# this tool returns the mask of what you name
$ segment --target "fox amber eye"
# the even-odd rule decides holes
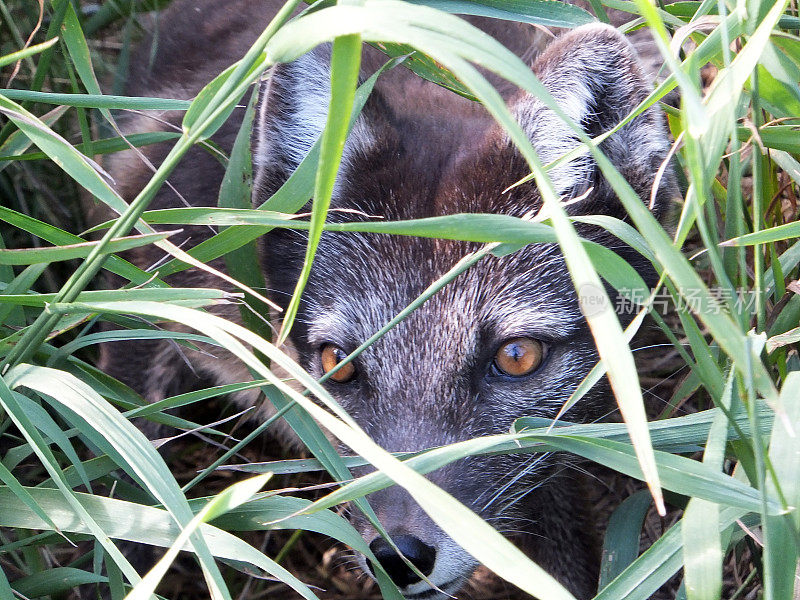
[[[339,347],[332,344],[325,344],[321,349],[321,360],[323,372],[327,373],[333,369],[336,365],[347,357],[347,353]],[[355,368],[352,362],[344,365],[329,378],[332,380],[339,383],[344,383],[351,380],[355,374]]]
[[[529,338],[521,337],[508,340],[502,344],[495,355],[494,364],[499,371],[509,376],[518,377],[528,375],[538,368],[544,358],[544,347],[540,341]]]

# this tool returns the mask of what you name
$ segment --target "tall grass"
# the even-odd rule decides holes
[[[254,238],[278,226],[309,229],[307,261],[278,338],[289,332],[323,230],[348,230],[466,240],[487,244],[438,281],[350,357],[357,354],[498,245],[559,241],[576,285],[599,284],[607,266],[580,239],[560,204],[544,166],[499,96],[472,64],[492,70],[548,103],[569,122],[528,67],[498,44],[477,37],[469,24],[443,12],[487,14],[528,23],[573,27],[596,17],[560,2],[371,0],[320,4],[293,19],[291,0],[242,59],[222,73],[192,101],[103,95],[97,79],[106,79],[95,41],[104,35],[122,43],[122,65],[140,13],[167,3],[111,0],[83,13],[67,0],[45,3],[42,29],[25,44],[39,17],[38,3],[0,0],[2,81],[21,65],[11,85],[0,91],[0,217],[6,250],[0,250],[0,450],[0,598],[59,596],[78,585],[93,585],[114,599],[151,597],[181,548],[194,553],[212,598],[231,598],[243,580],[219,569],[220,561],[246,573],[265,572],[310,599],[317,593],[272,558],[229,531],[295,529],[321,532],[371,556],[363,540],[334,509],[367,494],[393,483],[405,487],[436,523],[498,576],[541,598],[572,598],[569,593],[478,517],[421,475],[460,458],[479,453],[552,450],[575,454],[647,483],[658,510],[663,510],[662,487],[685,509],[680,520],[640,556],[637,548],[648,497],[636,496],[618,506],[606,533],[599,599],[646,598],[677,573],[683,578],[678,594],[691,600],[721,598],[726,558],[749,546],[756,585],[769,600],[793,598],[800,545],[800,318],[798,192],[800,188],[800,17],[788,1],[684,2],[666,6],[598,0],[591,7],[603,19],[606,6],[631,13],[625,31],[648,26],[659,43],[669,75],[625,122],[679,86],[681,108],[666,107],[686,190],[675,231],[665,231],[590,138],[572,123],[581,140],[621,199],[635,227],[607,217],[594,220],[652,260],[662,279],[653,294],[630,299],[637,311],[654,315],[690,373],[669,401],[670,408],[691,394],[709,406],[696,414],[647,422],[629,340],[640,319],[624,332],[610,302],[589,320],[602,359],[569,402],[607,373],[626,423],[558,426],[523,417],[508,434],[470,440],[400,460],[372,442],[319,384],[270,342],[268,331],[255,319],[245,328],[203,310],[212,304],[239,300],[219,290],[168,287],[160,277],[224,255],[248,302],[258,302],[259,274],[246,269]],[[497,215],[462,215],[393,223],[330,224],[325,221],[343,141],[374,80],[357,87],[360,46],[379,41],[395,56],[415,47],[416,72],[481,101],[519,147],[549,209],[547,222],[535,222]],[[209,139],[270,65],[295,59],[325,41],[333,41],[333,106],[322,138],[282,189],[262,207],[230,206],[150,211],[147,204],[188,149]],[[201,341],[226,348],[249,366],[257,381],[178,395],[150,408],[136,393],[90,366],[91,347],[114,339],[172,337],[186,344]],[[175,416],[168,409],[258,385],[300,435],[315,459],[260,465],[266,474],[244,479],[212,497],[194,497],[189,490],[275,422],[273,418],[235,445],[218,431]],[[197,428],[233,446],[183,487],[130,418],[142,416],[182,429]],[[172,149],[141,193],[128,204],[114,190],[92,157],[174,138]],[[337,480],[347,480],[353,460],[344,461],[321,434],[318,422],[378,469],[314,500],[262,490],[272,475],[324,468]],[[111,108],[185,110],[182,133],[118,137]],[[76,197],[78,188],[120,214],[91,242],[81,221],[49,198]],[[227,226],[220,233],[186,253],[151,225],[200,224]],[[246,128],[228,160],[227,197],[249,198]],[[183,324],[196,333],[180,334],[145,328],[99,333],[90,326],[103,319],[125,324],[128,316]],[[119,540],[170,548],[153,570],[139,574],[119,548]],[[116,253],[153,243],[174,256],[154,274],[137,269]],[[669,297],[682,327],[677,332],[655,310],[658,298]],[[103,268],[131,283],[120,289],[96,289]],[[301,393],[273,373],[269,365],[279,365],[307,391]],[[75,543],[89,550],[64,562],[54,558]],[[379,570],[380,588],[387,599],[400,594]],[[310,220],[291,217],[313,196]],[[61,200],[75,212],[78,201]]]

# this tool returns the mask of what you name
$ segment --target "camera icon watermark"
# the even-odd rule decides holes
[[[605,290],[601,287],[591,283],[587,283],[580,286],[578,290],[578,299],[581,312],[587,317],[593,317],[607,309],[609,306],[609,300]]]

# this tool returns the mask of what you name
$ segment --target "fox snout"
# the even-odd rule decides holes
[[[389,534],[394,545],[378,535],[368,546],[380,564],[407,599],[431,600],[444,597],[460,588],[469,577],[476,566],[474,561],[456,546],[443,545],[439,548],[426,543],[414,535],[400,534],[393,536]],[[376,572],[374,568],[364,557],[362,567],[374,577]]]
[[[438,590],[447,594],[457,590],[470,577],[477,563],[442,531],[419,507],[406,491],[396,487],[392,487],[370,495],[366,497],[388,535],[388,539],[383,538],[361,513],[353,517],[354,525],[365,540],[375,558],[406,598],[429,599],[444,597]],[[363,555],[359,555],[359,562],[364,572],[376,578],[376,567]]]
[[[397,549],[396,551],[388,541],[380,537],[376,537],[369,545],[370,549],[378,561],[397,585],[404,588],[421,581],[421,577],[409,566],[406,560],[411,563],[422,576],[427,577],[433,573],[437,554],[436,548],[427,544],[417,537],[412,535],[398,535],[392,538]],[[368,564],[369,571],[374,575],[375,571],[372,565]]]

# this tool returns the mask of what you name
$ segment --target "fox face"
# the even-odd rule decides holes
[[[557,244],[532,244],[511,253],[487,254],[325,382],[328,390],[370,436],[388,451],[415,451],[506,431],[521,416],[553,417],[597,361],[595,345]],[[329,221],[400,220],[461,213],[488,213],[526,217],[537,214],[543,202],[534,182],[508,188],[529,174],[528,166],[508,138],[481,106],[422,80],[401,67],[382,74],[346,141]],[[462,242],[375,234],[326,232],[322,238],[291,336],[300,363],[315,377],[323,376],[480,245]],[[587,499],[567,457],[543,454],[468,457],[427,475],[430,479],[503,532],[517,537],[532,557],[581,599],[593,596],[597,581],[598,560]],[[160,42],[155,57],[145,43],[134,65],[153,65],[149,71],[135,74],[128,88],[131,95],[189,97],[246,50],[281,3],[267,0],[175,1],[163,12],[164,31],[176,32]],[[650,87],[628,42],[612,27],[596,25],[579,28],[551,42],[531,67],[565,112],[592,137],[611,129],[647,96]],[[293,62],[277,66],[262,83],[252,139],[255,205],[260,205],[286,181],[322,133],[330,100],[330,49],[321,46]],[[404,490],[392,486],[366,498],[398,548],[425,578],[420,578],[358,511],[350,519],[407,599],[428,600],[456,592],[474,571],[477,562],[435,525]],[[180,350],[161,340],[103,344],[100,366],[153,402],[192,389],[201,377],[215,385],[248,380],[248,370],[229,354]],[[657,176],[670,147],[661,115],[651,108],[601,143],[601,149],[658,217],[676,192],[670,169]],[[618,200],[591,157],[581,156],[548,172],[569,214],[626,217]],[[538,100],[494,81],[546,165],[578,145],[574,132]],[[215,204],[224,170],[210,154],[194,148],[170,177],[171,187],[160,190],[151,208]],[[308,240],[302,231],[275,230],[260,240],[261,261],[273,301],[285,306],[295,287]],[[107,165],[123,196],[131,199],[152,176],[145,164],[129,153],[119,153]],[[615,406],[607,385],[601,381],[564,418],[578,423],[605,417]],[[528,27],[485,21],[478,24],[522,57],[537,43]],[[650,267],[627,246],[600,228],[578,224],[580,235],[616,251],[648,280]],[[203,272],[188,269],[169,278],[172,285],[218,287],[221,282]],[[210,236],[207,227],[189,226],[172,240],[188,247]],[[230,148],[241,121],[236,112],[214,138],[224,148]],[[365,77],[386,61],[383,54],[368,48],[361,59]],[[179,124],[181,115],[163,115],[159,122],[132,119],[128,131],[159,128],[164,120]],[[159,259],[148,245],[128,257],[145,269]],[[151,163],[162,162],[170,148],[157,145],[144,150]],[[258,402],[256,390],[234,396],[236,402],[250,406]],[[216,311],[236,321],[239,309],[225,304]],[[209,54],[198,38],[214,41],[217,52]],[[367,574],[373,568],[360,558]]]
[[[414,451],[506,431],[521,416],[553,417],[597,361],[596,349],[559,248],[554,244],[535,244],[503,256],[489,255],[441,290],[329,380],[326,388],[374,440],[391,452]],[[527,165],[503,131],[476,107],[429,84],[410,83],[407,74],[389,75],[376,89],[358,119],[345,148],[330,220],[408,219],[459,213],[536,214],[542,200],[534,182],[506,190],[529,173]],[[303,367],[320,378],[479,245],[460,242],[360,233],[324,233],[291,337]],[[471,456],[432,473],[429,478],[502,531],[522,534],[535,557],[579,597],[590,597],[596,584],[596,559],[578,490],[563,459],[545,455]],[[553,42],[532,67],[562,108],[592,136],[613,127],[648,95],[648,86],[630,44],[612,27],[594,25],[577,29]],[[263,86],[253,145],[257,204],[261,203],[287,179],[322,131],[329,101],[329,50],[319,48],[293,63],[277,67]],[[476,561],[439,529],[402,489],[388,488],[367,498],[397,547],[438,590],[415,574],[359,513],[350,517],[406,598],[440,598],[459,589],[475,569]],[[601,148],[639,194],[660,216],[676,186],[669,171],[655,183],[670,144],[660,115],[651,109],[606,140]],[[570,214],[601,214],[624,218],[624,210],[592,159],[585,155],[549,172]],[[579,144],[573,132],[536,98],[520,93],[508,95],[508,104],[546,164]],[[263,264],[276,302],[285,305],[293,290],[303,261],[306,236],[287,230],[271,233],[262,240]],[[566,415],[571,421],[590,421],[605,417],[614,406],[606,385],[598,385]],[[623,244],[600,229],[580,225],[580,235],[615,249],[646,275],[647,268]]]

